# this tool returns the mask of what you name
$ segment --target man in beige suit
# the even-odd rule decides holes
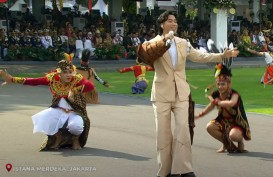
[[[195,62],[222,62],[223,58],[235,57],[238,55],[238,51],[233,51],[229,50],[219,54],[215,54],[203,53],[193,48],[190,43],[184,39],[171,35],[170,31],[173,31],[175,35],[178,27],[175,13],[171,11],[166,11],[159,16],[158,21],[162,35],[159,35],[145,44],[143,44],[139,47],[138,56],[145,61],[143,55],[146,55],[146,59],[155,59],[152,61],[145,62],[153,65],[155,72],[152,89],[151,98],[153,105],[155,117],[157,138],[156,139],[159,169],[157,175],[159,177],[195,177],[195,174],[193,173],[192,160],[191,142],[189,130],[188,114],[190,89],[186,79],[185,71],[186,59],[189,58]],[[173,112],[175,124],[174,133],[172,135],[171,126],[171,112]],[[159,44],[165,42],[164,46]]]

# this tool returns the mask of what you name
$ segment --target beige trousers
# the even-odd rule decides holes
[[[157,176],[161,177],[165,177],[169,174],[181,174],[188,173],[193,171],[192,162],[192,155],[190,135],[189,131],[188,118],[188,109],[189,105],[188,100],[182,102],[177,100],[176,102],[153,102],[153,106],[154,110],[156,125],[156,137],[157,153],[157,157],[159,168]],[[171,111],[174,116],[174,125],[175,125],[173,134],[172,135],[171,122]]]

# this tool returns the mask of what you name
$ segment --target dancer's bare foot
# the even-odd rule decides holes
[[[222,145],[221,148],[216,151],[218,153],[222,153],[226,152],[226,149],[224,145]]]
[[[79,143],[80,142],[74,142],[76,143],[72,143],[72,149],[74,150],[78,150],[82,149]]]
[[[60,132],[59,132],[55,134],[55,139],[56,137],[55,142],[52,146],[50,146],[50,149],[59,149],[60,144],[62,140],[62,136]]]
[[[73,136],[72,139],[72,148],[73,150],[77,150],[81,149],[81,147],[79,141],[79,136]]]
[[[245,150],[244,141],[243,140],[240,142],[238,142],[238,148],[237,152],[240,153],[246,153],[249,151]]]

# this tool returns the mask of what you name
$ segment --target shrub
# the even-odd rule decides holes
[[[126,58],[126,56],[127,54],[125,49],[124,46],[120,45],[112,45],[109,47],[104,47],[96,48],[94,52],[94,53],[98,59],[115,59]]]

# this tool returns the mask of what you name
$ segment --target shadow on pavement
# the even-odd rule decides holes
[[[65,157],[76,156],[87,156],[102,157],[106,157],[122,159],[130,160],[135,161],[147,161],[151,159],[152,158],[140,156],[122,152],[115,151],[103,149],[96,148],[84,147],[83,149],[75,151],[76,150],[66,149],[61,149],[57,151],[53,151],[55,152],[60,152],[60,154],[55,154],[57,155],[61,155]],[[46,152],[52,152],[52,151],[43,151]]]
[[[246,153],[230,153],[227,155],[232,156],[241,156],[252,157],[256,157],[261,158],[261,160],[269,161],[273,161],[273,155],[272,153],[262,152],[250,152]]]

